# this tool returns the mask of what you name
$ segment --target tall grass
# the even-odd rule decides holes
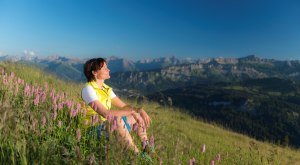
[[[10,164],[132,164],[150,164],[141,157],[132,153],[118,138],[115,131],[109,132],[109,141],[103,136],[99,139],[81,122],[80,118],[85,115],[86,105],[80,100],[80,90],[84,84],[67,83],[58,79],[54,76],[48,75],[34,67],[29,67],[25,65],[12,63],[0,63],[0,162]],[[152,119],[152,125],[147,134],[155,138],[155,145],[157,156],[153,158],[153,164],[299,164],[300,160],[300,154],[299,150],[288,148],[284,148],[270,144],[257,141],[242,135],[231,132],[217,126],[192,119],[189,115],[183,113],[179,110],[171,107],[165,107],[155,103],[144,103],[144,107]],[[136,135],[133,136],[140,148],[142,147]],[[126,100],[132,104],[136,104],[135,100]],[[107,127],[111,127],[108,123]]]

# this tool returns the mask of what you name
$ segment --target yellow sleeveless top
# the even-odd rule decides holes
[[[102,88],[103,89],[100,89],[95,81],[91,81],[91,82],[86,83],[86,85],[92,86],[95,91],[99,101],[109,110],[110,110],[111,106],[111,94],[112,88],[107,85],[103,83]],[[85,120],[88,120],[89,123],[91,123],[91,119],[94,114],[98,115],[99,119],[103,121],[107,121],[105,120],[107,119],[100,115],[88,105]]]

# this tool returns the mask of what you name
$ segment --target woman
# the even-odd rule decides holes
[[[85,102],[89,105],[86,117],[87,117],[87,121],[92,122],[91,119],[95,114],[98,114],[101,120],[105,121],[107,116],[112,116],[117,117],[117,126],[116,130],[128,145],[135,153],[139,153],[140,151],[134,143],[132,137],[129,133],[132,125],[137,125],[137,133],[141,140],[145,145],[149,144],[148,138],[146,132],[146,128],[150,126],[151,119],[143,109],[138,109],[131,106],[125,103],[113,92],[112,88],[105,84],[104,81],[110,78],[110,71],[107,67],[106,61],[102,58],[95,58],[87,61],[84,66],[84,73],[87,79],[87,82],[85,86],[82,90],[82,97]],[[111,110],[111,104],[118,108],[117,110]]]

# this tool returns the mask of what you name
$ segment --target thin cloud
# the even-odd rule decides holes
[[[36,51],[30,50],[25,49],[23,52],[24,55],[29,56],[35,56],[36,55]]]

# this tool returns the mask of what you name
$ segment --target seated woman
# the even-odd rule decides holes
[[[149,144],[148,138],[146,132],[146,128],[150,126],[151,119],[143,109],[138,109],[131,106],[125,103],[117,96],[116,96],[111,87],[110,87],[104,83],[105,80],[110,78],[110,70],[108,69],[106,61],[102,58],[95,58],[87,61],[84,65],[84,73],[87,79],[87,82],[85,86],[82,90],[82,97],[85,102],[89,105],[86,117],[90,120],[96,113],[99,117],[104,122],[108,116],[112,116],[117,117],[117,127],[116,129],[119,134],[124,140],[124,142],[129,145],[127,146],[131,149],[136,153],[139,153],[140,151],[133,141],[132,137],[129,132],[130,132],[130,126],[137,125],[137,133],[141,141],[145,144]],[[119,109],[111,110],[111,104]]]

